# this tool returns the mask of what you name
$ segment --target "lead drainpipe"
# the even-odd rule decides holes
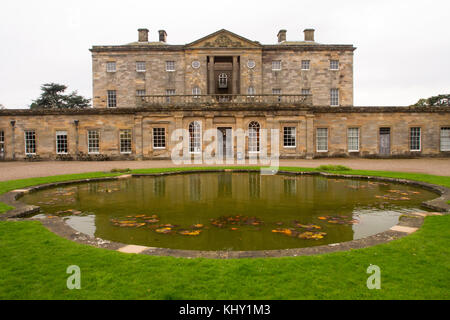
[[[11,120],[10,122],[12,129],[12,160],[15,160],[15,126],[16,122],[15,120]]]
[[[79,138],[78,131],[79,120],[74,120],[75,130],[75,139],[76,143],[75,148],[75,156],[78,157],[79,142]]]

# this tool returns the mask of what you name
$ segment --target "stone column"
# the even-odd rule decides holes
[[[210,88],[209,93],[211,94],[215,94],[215,89],[214,66],[214,56],[209,56],[209,90]]]
[[[233,60],[232,79],[232,94],[238,94],[237,86],[239,73],[238,58],[237,56],[233,56]]]
[[[306,145],[306,159],[313,159],[314,155],[314,115],[310,114],[307,114],[306,117]]]

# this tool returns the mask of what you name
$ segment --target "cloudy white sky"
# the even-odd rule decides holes
[[[144,27],[150,29],[151,40],[157,40],[157,30],[164,29],[168,32],[168,42],[172,44],[185,44],[223,28],[264,44],[275,43],[279,29],[287,29],[287,40],[299,40],[303,38],[303,28],[316,28],[316,41],[321,43],[352,44],[356,46],[354,66],[355,105],[409,105],[424,97],[450,92],[450,1],[446,0],[382,0],[372,1],[342,0],[276,1],[258,0],[160,1],[111,0],[103,1],[52,1],[48,0],[32,1],[17,0],[0,2],[0,103],[9,108],[25,108],[40,94],[40,84],[51,82],[63,83],[87,97],[92,98],[91,61],[89,49],[92,45],[123,44],[137,40],[137,28]]]

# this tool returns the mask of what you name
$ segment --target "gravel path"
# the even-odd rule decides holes
[[[102,171],[109,171],[114,168],[127,168],[134,169],[151,168],[178,167],[170,161],[157,160],[155,161],[118,161],[96,162],[85,162],[75,161],[69,162],[53,161],[31,162],[0,162],[0,181],[65,174]],[[381,160],[367,159],[328,159],[306,160],[280,160],[280,166],[315,167],[325,164],[344,165],[354,169],[382,170],[423,173],[450,176],[450,159],[425,159],[385,159]],[[203,166],[201,165],[190,165],[192,166]],[[182,165],[187,168],[189,165]]]

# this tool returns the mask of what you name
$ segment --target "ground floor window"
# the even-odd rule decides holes
[[[316,147],[318,152],[327,152],[328,150],[328,128],[317,128],[316,135]]]
[[[420,151],[421,149],[421,128],[419,127],[411,127],[410,130],[410,151]]]
[[[153,148],[158,149],[162,149],[166,147],[166,143],[165,128],[153,128]]]
[[[25,131],[25,153],[28,154],[36,154],[36,135],[34,130],[27,130],[29,131]]]
[[[359,152],[359,128],[348,128],[348,151],[351,152]]]
[[[132,151],[132,136],[131,129],[123,129],[125,130],[120,130],[120,135],[119,133],[120,139],[120,153],[131,153]]]
[[[199,122],[195,121],[189,124],[189,152],[192,153],[197,153],[201,152],[201,126]]]
[[[260,150],[260,125],[257,121],[253,121],[249,123],[248,130],[249,128],[248,137],[248,152],[253,153],[259,152]]]
[[[88,133],[88,153],[99,153],[99,132],[96,130],[89,130]]]
[[[68,152],[68,142],[67,131],[57,131],[56,134],[56,153],[59,154],[67,154]]]
[[[283,132],[283,146],[287,148],[297,147],[296,146],[296,128],[294,127],[284,127]]]
[[[0,130],[0,154],[3,154],[5,151],[5,136],[4,131]]]
[[[450,151],[450,127],[443,127],[441,128],[440,139],[440,150],[443,151]]]

